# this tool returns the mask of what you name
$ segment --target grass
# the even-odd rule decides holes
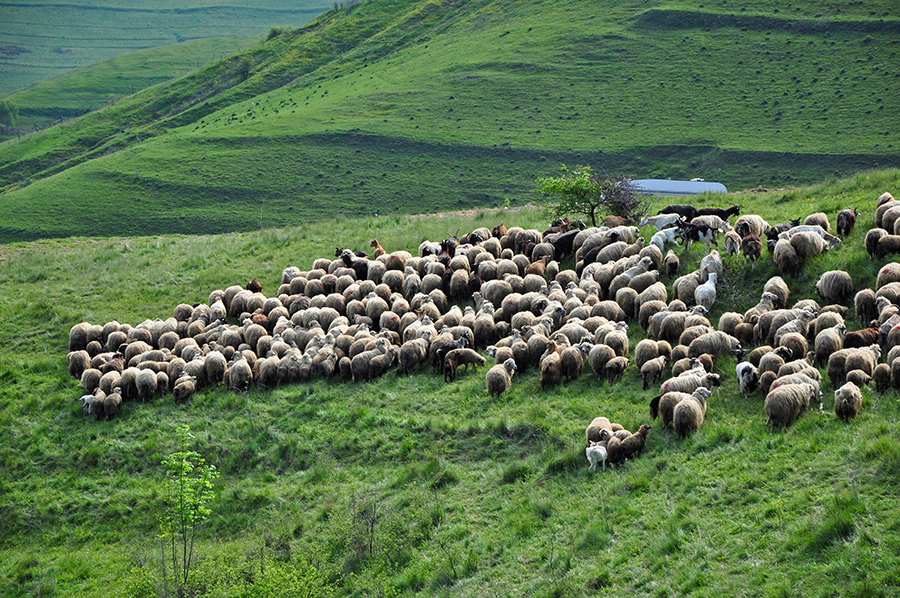
[[[283,0],[269,0],[242,7],[224,3],[156,1],[138,6],[94,0],[69,2],[64,7],[14,0],[4,5],[4,19],[0,26],[0,45],[4,58],[0,67],[0,94],[6,94],[71,71],[105,61],[123,53],[209,38],[262,36],[274,25],[300,26],[330,5],[325,1],[288,2]]]
[[[890,4],[876,0],[832,9],[810,4],[701,7],[698,3],[597,3],[405,2],[374,1],[326,12],[307,25],[79,119],[0,146],[0,199],[9,212],[0,240],[9,241],[72,235],[119,235],[135,229],[155,233],[214,233],[328,218],[338,203],[346,214],[415,213],[532,202],[534,179],[555,173],[559,164],[588,164],[638,177],[719,179],[733,190],[792,187],[873,168],[900,167],[900,154],[890,134],[896,129],[896,20],[883,17]],[[105,207],[109,197],[118,201],[115,219]]]
[[[156,534],[164,473],[160,459],[177,448],[172,430],[183,422],[192,426],[196,450],[221,470],[212,516],[202,534],[195,583],[208,594],[360,596],[374,594],[588,596],[633,592],[643,595],[818,595],[888,596],[896,594],[900,530],[896,496],[900,459],[898,394],[865,389],[862,413],[847,425],[830,413],[831,387],[824,381],[824,411],[813,410],[786,430],[768,432],[759,394],[744,400],[737,391],[731,358],[716,364],[726,383],[711,399],[706,421],[698,433],[682,442],[655,426],[642,456],[606,473],[589,474],[582,450],[584,426],[601,413],[633,430],[646,421],[649,398],[633,368],[612,388],[585,372],[577,381],[542,392],[534,370],[517,374],[509,392],[492,401],[485,394],[482,370],[447,384],[424,370],[403,378],[393,372],[367,385],[317,382],[238,394],[209,388],[181,407],[161,398],[150,404],[127,403],[115,421],[96,422],[84,417],[73,398],[82,394],[64,370],[68,328],[79,321],[136,323],[169,314],[176,303],[205,301],[209,291],[257,277],[270,294],[287,264],[307,267],[315,257],[331,255],[336,244],[360,249],[374,235],[389,249],[414,249],[422,239],[499,223],[544,228],[540,213],[531,207],[412,219],[391,215],[344,218],[327,230],[312,224],[238,234],[49,240],[4,245],[0,264],[0,480],[0,593],[12,596],[50,595],[145,596],[161,592]],[[759,213],[771,221],[853,205],[865,211],[855,233],[837,250],[809,261],[800,277],[788,279],[793,299],[811,296],[814,282],[824,270],[847,267],[857,288],[873,286],[878,264],[866,258],[861,243],[879,193],[897,188],[900,172],[887,169],[788,191],[699,198],[699,204],[738,202],[746,213]],[[770,261],[751,266],[730,262],[711,321],[725,310],[742,311],[756,302],[764,280],[777,272]],[[686,268],[695,267],[703,252],[697,247],[682,255]],[[632,348],[644,333],[631,329]]]

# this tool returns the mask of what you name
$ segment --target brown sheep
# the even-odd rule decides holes
[[[617,463],[620,463],[627,459],[634,457],[639,456],[646,444],[648,433],[652,429],[650,425],[646,424],[642,424],[636,433],[629,436],[621,442],[620,450],[617,456]]]

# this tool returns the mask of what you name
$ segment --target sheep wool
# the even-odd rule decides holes
[[[489,394],[493,399],[507,391],[511,384],[511,380],[517,369],[516,362],[512,359],[508,359],[502,364],[496,365],[489,369],[486,375],[486,387]]]
[[[848,382],[835,391],[834,404],[835,413],[842,421],[847,422],[857,416],[862,406],[862,396],[859,388],[852,382]]]

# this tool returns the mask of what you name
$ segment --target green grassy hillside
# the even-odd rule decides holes
[[[589,475],[583,451],[584,427],[600,413],[633,429],[648,421],[647,405],[654,392],[641,390],[638,372],[630,367],[621,383],[609,387],[586,372],[576,381],[544,392],[534,369],[516,376],[509,392],[492,401],[484,391],[484,367],[448,385],[426,370],[404,377],[393,372],[368,384],[320,382],[238,393],[207,389],[179,407],[168,398],[126,404],[114,421],[93,422],[78,407],[79,385],[66,375],[67,330],[78,321],[131,323],[170,315],[176,303],[205,301],[210,291],[257,277],[271,294],[288,264],[307,268],[315,258],[332,255],[335,244],[360,249],[375,235],[388,250],[414,250],[420,241],[501,222],[543,228],[543,219],[535,209],[519,209],[412,218],[385,215],[237,234],[50,240],[4,245],[0,257],[0,493],[0,594],[11,596],[162,596],[157,530],[162,504],[163,456],[176,450],[174,427],[187,422],[195,433],[194,447],[221,471],[210,519],[199,538],[196,595],[414,596],[591,596],[602,595],[893,596],[899,592],[900,519],[897,497],[900,462],[898,394],[865,388],[862,413],[847,425],[831,413],[832,387],[823,381],[823,412],[815,408],[787,430],[768,432],[760,394],[744,399],[737,393],[732,358],[716,364],[726,383],[711,399],[704,427],[687,441],[678,441],[655,422],[643,455],[618,469]],[[813,284],[825,269],[847,268],[857,289],[873,286],[880,263],[867,259],[861,245],[879,193],[900,188],[900,170],[885,170],[788,192],[734,194],[701,202],[733,201],[773,222],[822,210],[832,216],[847,205],[865,210],[855,232],[837,250],[809,260],[802,274],[788,280],[793,300],[814,296]],[[728,260],[711,322],[724,311],[743,311],[756,302],[765,280],[778,271],[769,261],[752,266]],[[695,267],[704,251],[698,246],[681,254],[684,270]],[[632,327],[632,349],[643,332]]]
[[[752,7],[687,3],[502,2],[486,0],[432,2],[374,0],[327,13],[308,25],[113,106],[22,140],[0,144],[0,204],[11,217],[2,222],[0,241],[83,234],[119,235],[130,231],[208,233],[304,222],[332,215],[337,204],[345,214],[408,213],[526,203],[534,199],[534,179],[555,172],[559,164],[587,164],[639,177],[706,178],[736,189],[791,186],[871,168],[900,165],[900,153],[892,136],[897,124],[896,20],[890,17],[890,2],[868,1],[847,6],[757,4]]]
[[[251,37],[228,37],[197,40],[120,54],[111,59],[36,83],[24,89],[0,96],[0,101],[9,101],[19,108],[19,118],[15,128],[20,134],[31,132],[112,104],[138,91],[185,74],[211,61],[247,48],[259,42],[261,36]],[[17,136],[11,133],[0,138],[4,140]]]
[[[320,0],[305,0],[301,1],[271,0],[251,2],[214,2],[157,0],[138,4],[121,0],[73,0],[63,3],[37,3],[24,0],[7,0],[2,7],[3,18],[0,22],[0,94],[8,93],[61,74],[107,60],[117,55],[143,49],[208,38],[262,36],[273,25],[300,26],[331,5]]]

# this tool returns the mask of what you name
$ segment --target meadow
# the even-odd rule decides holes
[[[205,301],[210,291],[257,277],[271,294],[285,266],[309,267],[314,258],[333,255],[335,245],[363,249],[374,236],[389,250],[414,250],[422,240],[501,223],[544,229],[546,222],[538,206],[415,217],[379,215],[221,235],[80,237],[7,244],[0,247],[0,509],[0,594],[12,596],[163,596],[157,534],[162,505],[163,456],[176,450],[174,427],[189,423],[195,437],[191,446],[221,471],[209,521],[201,531],[192,595],[249,596],[505,596],[686,595],[783,596],[893,596],[899,591],[900,518],[897,507],[900,406],[897,393],[866,388],[860,417],[843,424],[831,412],[832,387],[823,381],[823,403],[786,430],[766,430],[761,395],[742,398],[736,389],[733,358],[716,363],[725,383],[711,399],[705,426],[683,442],[647,416],[652,390],[643,391],[634,367],[613,387],[586,372],[574,382],[543,391],[533,369],[516,376],[509,392],[492,401],[484,389],[484,367],[449,384],[424,369],[404,377],[394,372],[367,384],[322,381],[240,393],[208,388],[178,407],[167,396],[148,403],[129,402],[112,422],[94,422],[78,406],[79,384],[66,376],[67,330],[78,321],[138,323],[148,318],[168,317],[177,303]],[[820,272],[841,268],[851,272],[856,288],[872,287],[880,263],[867,258],[861,244],[879,194],[899,189],[900,170],[880,170],[781,191],[695,198],[700,205],[738,205],[771,221],[852,207],[863,211],[856,230],[838,249],[810,260],[797,278],[787,278],[794,300],[811,296]],[[616,469],[590,474],[584,456],[584,427],[601,413],[633,430],[645,422],[654,426],[643,454]],[[727,272],[710,318],[755,305],[766,279],[778,272],[768,258],[755,265],[726,259]],[[700,244],[681,253],[684,271],[694,268],[705,251]],[[632,348],[644,333],[634,325],[629,331]]]
[[[376,0],[326,11],[301,29],[287,30],[257,45],[62,125],[0,145],[0,203],[6,211],[0,242],[64,236],[110,236],[145,233],[217,233],[322,220],[338,205],[347,215],[402,214],[527,204],[534,201],[533,180],[554,174],[561,163],[622,172],[636,178],[702,178],[723,182],[730,190],[775,189],[807,184],[868,169],[900,166],[900,155],[892,135],[897,123],[896,19],[891,18],[890,3],[877,0],[825,8],[811,3],[701,6],[698,2],[530,3],[483,0],[438,3]]]

